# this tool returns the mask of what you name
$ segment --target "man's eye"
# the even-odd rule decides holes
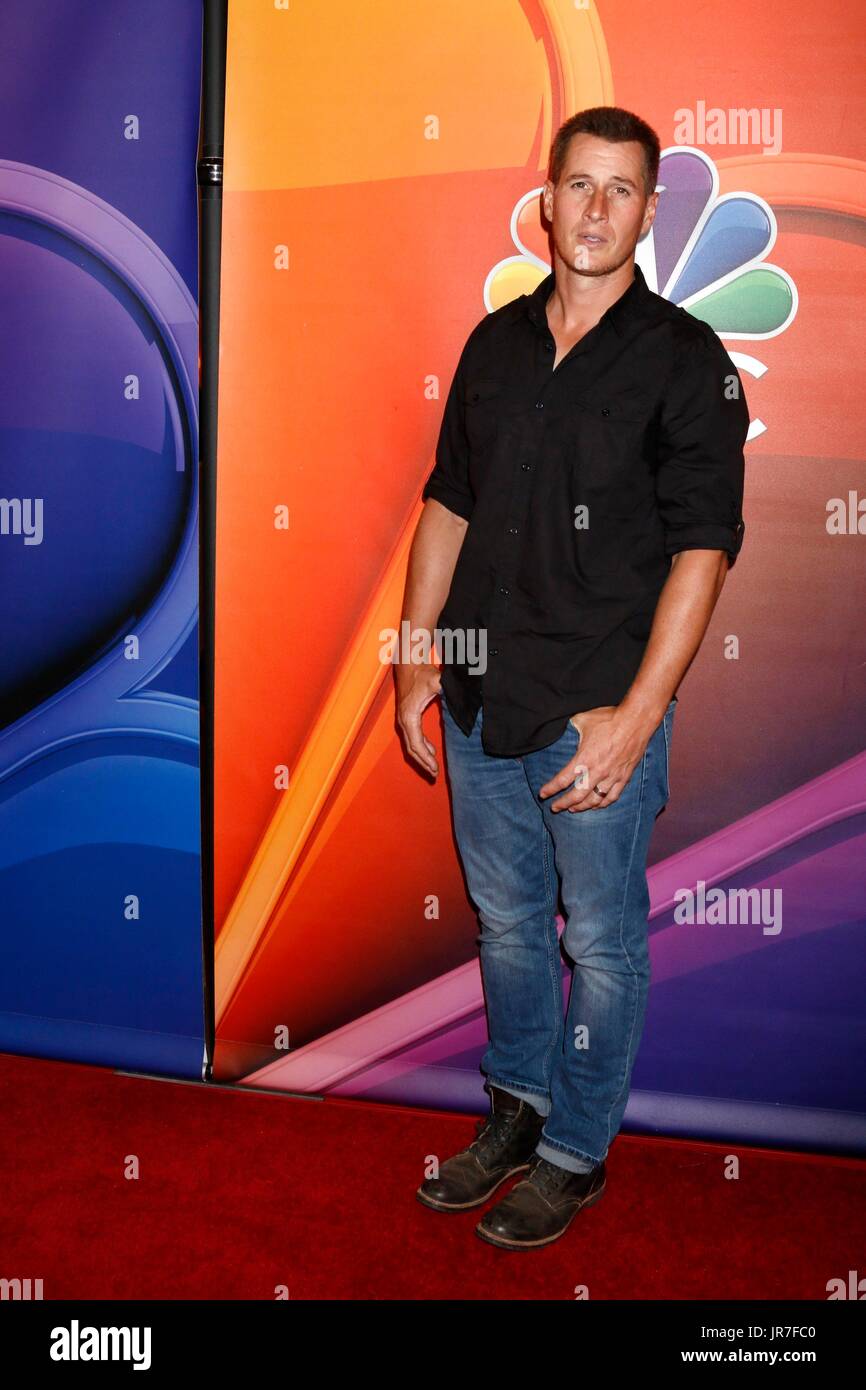
[[[630,195],[631,190],[624,186],[616,186],[614,192],[623,194],[628,198]],[[577,188],[588,186],[585,180],[573,180],[570,187]]]

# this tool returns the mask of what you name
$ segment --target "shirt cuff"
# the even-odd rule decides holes
[[[665,539],[665,552],[668,557],[683,550],[700,549],[722,550],[727,552],[731,561],[735,560],[742,547],[745,529],[745,524],[742,520],[734,526],[706,523],[679,527],[668,530]]]
[[[465,493],[439,480],[431,479],[425,486],[422,493],[422,501],[426,501],[429,497],[438,502],[447,509],[465,520],[470,520],[474,505],[472,498]]]

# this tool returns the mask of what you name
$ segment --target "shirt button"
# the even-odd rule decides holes
[[[509,534],[514,535],[518,535],[518,528],[514,527],[509,527]]]
[[[491,648],[490,651],[490,655],[494,656],[498,656],[499,652],[500,651],[496,648]]]
[[[521,465],[522,471],[530,471],[531,465],[527,463],[524,463]]]
[[[546,351],[553,351],[554,345],[551,341],[546,341],[544,345]]]
[[[544,404],[541,400],[536,403],[535,409],[540,410],[544,408]]]
[[[602,407],[601,412],[602,416],[610,416],[610,410],[606,407]]]
[[[499,592],[504,596],[508,596],[510,591],[505,587],[500,587]]]

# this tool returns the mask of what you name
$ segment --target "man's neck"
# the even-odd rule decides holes
[[[610,306],[622,297],[635,278],[634,253],[623,264],[607,274],[592,276],[580,273],[569,266],[556,254],[554,260],[555,286],[546,306],[547,318],[552,331],[566,334],[579,333],[596,324]]]

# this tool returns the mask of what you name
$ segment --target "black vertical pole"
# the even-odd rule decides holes
[[[201,825],[205,1046],[204,1080],[211,1080],[214,1048],[214,781],[214,697],[216,482],[221,233],[227,21],[228,0],[203,0],[203,31],[200,133],[197,175],[199,198],[199,328],[200,378],[199,382],[200,608],[199,632]]]

